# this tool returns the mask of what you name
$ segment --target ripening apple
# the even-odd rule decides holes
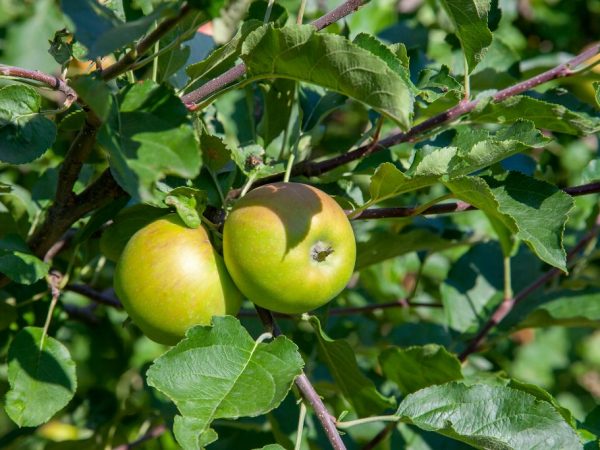
[[[226,221],[223,234],[223,249],[226,266],[236,285],[246,297],[256,304],[273,311],[290,314],[303,313],[319,307],[333,299],[345,286],[353,273],[356,254],[355,238],[350,223],[341,207],[323,191],[308,185],[297,183],[276,183],[257,188],[238,201]]]
[[[149,337],[159,343],[174,345],[183,337],[187,329],[194,325],[209,325],[213,315],[237,314],[242,298],[227,272],[221,256],[214,249],[203,226],[194,229],[186,227],[177,215],[171,214],[156,220],[137,231],[125,246],[115,269],[114,285],[116,293],[133,322]]]

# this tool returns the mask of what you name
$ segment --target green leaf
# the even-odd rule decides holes
[[[397,232],[389,230],[383,230],[377,229],[369,233],[368,239],[360,240],[357,244],[357,258],[355,268],[359,270],[382,261],[412,252],[423,251],[435,252],[461,245],[467,244],[467,236],[458,232],[438,232],[437,230],[423,227],[424,228],[405,228]]]
[[[271,25],[266,25],[249,34],[242,47],[242,58],[247,65],[249,76],[253,79],[284,77],[315,84],[357,99],[394,120],[406,130],[411,124],[413,99],[409,87],[399,74],[395,73],[385,61],[368,51],[339,36],[326,33],[319,33],[310,25],[298,25],[275,28]]]
[[[161,205],[160,196],[155,188],[155,183],[167,175],[174,175],[184,178],[194,178],[201,168],[201,157],[193,127],[186,108],[172,90],[148,80],[125,88],[119,97],[119,109],[101,129],[98,138],[99,142],[109,152],[111,169],[113,175],[122,188],[135,198]]]
[[[596,81],[597,82],[593,82],[593,87],[595,91],[595,98],[596,102],[600,107],[600,82]]]
[[[253,449],[256,450],[285,450],[285,448],[278,444],[271,444],[262,447],[259,449]]]
[[[188,228],[198,228],[201,224],[201,218],[207,204],[208,196],[206,191],[202,191],[191,187],[179,187],[170,191],[165,198],[165,204],[176,208],[177,213]]]
[[[536,147],[544,144],[546,140],[531,122],[519,121],[508,127],[501,128],[494,134],[470,127],[459,127],[452,146],[440,148],[428,148],[420,149],[415,155],[412,165],[406,172],[402,172],[391,163],[385,163],[378,167],[371,179],[370,191],[371,197],[370,203],[374,203],[431,185],[442,179],[451,179],[475,172],[531,147]]]
[[[213,327],[198,326],[188,330],[186,337],[178,345],[156,360],[147,373],[148,383],[169,397],[177,406],[183,418],[179,420],[178,438],[187,433],[186,442],[194,445],[179,443],[186,448],[199,448],[208,432],[211,438],[216,435],[209,428],[213,420],[220,418],[233,418],[262,415],[278,406],[290,389],[293,381],[301,372],[303,362],[294,343],[281,335],[269,343],[255,342],[236,318],[226,316],[213,318]],[[182,424],[193,425],[193,440],[186,429]]]
[[[490,0],[441,0],[442,5],[455,26],[455,32],[461,43],[467,64],[467,68],[466,72],[470,73],[483,58],[488,48],[492,42],[492,34],[488,27],[488,13],[490,9]]]
[[[507,319],[508,324],[517,325],[521,328],[558,326],[585,327],[595,328],[600,327],[600,289],[587,289],[582,291],[561,291],[546,295],[518,306]]]
[[[423,346],[416,346],[407,348],[391,347],[386,349],[380,354],[379,359],[384,376],[398,385],[402,394],[406,395],[427,387],[462,379],[461,364],[457,357],[447,351],[444,347],[434,344],[430,344]]]
[[[98,117],[102,121],[106,120],[110,112],[112,98],[108,86],[101,79],[97,73],[80,76],[71,80],[70,85],[77,92],[78,96]]]
[[[35,327],[26,327],[17,334],[10,346],[8,356],[8,380],[10,384],[10,389],[7,394],[5,408],[8,415],[19,426],[36,426],[46,422],[57,412],[67,405],[74,395],[77,383],[76,378],[75,364],[66,347],[52,337],[47,336],[43,339],[43,329]]]
[[[0,272],[7,276],[16,283],[23,284],[32,284],[47,275],[50,268],[49,264],[42,261],[31,253],[25,242],[18,235],[8,235],[0,239]]]
[[[554,185],[527,176],[517,172],[511,172],[499,179],[488,177],[464,177],[446,182],[446,186],[459,198],[479,208],[490,217],[499,221],[517,238],[525,242],[540,259],[566,272],[566,255],[563,245],[563,234],[570,210],[573,208],[573,199]]]
[[[597,133],[600,129],[600,118],[588,115],[583,112],[575,112],[562,105],[543,101],[527,96],[515,96],[498,103],[490,101],[470,114],[470,119],[477,123],[512,123],[516,121],[525,119],[534,122],[537,128],[574,135],[587,135]]]
[[[107,55],[122,47],[131,43],[144,34],[161,16],[166,9],[163,5],[151,13],[136,20],[125,23],[121,21],[111,9],[93,0],[61,0],[62,11],[71,19],[75,26],[75,36],[88,50],[88,58],[93,59]]]
[[[267,148],[273,141],[279,137],[285,137],[288,131],[290,119],[295,107],[296,82],[292,80],[282,79],[277,79],[270,83],[261,83],[260,85],[264,100],[264,108],[263,115],[258,127],[258,131],[264,140],[263,145]]]
[[[243,173],[247,176],[262,177],[281,172],[284,170],[284,164],[280,163],[273,165],[265,163],[265,151],[263,147],[257,144],[250,144],[250,145],[235,147],[231,152],[233,160]]]
[[[334,340],[328,337],[324,332],[317,317],[311,316],[310,321],[316,332],[319,344],[319,355],[328,368],[336,383],[345,398],[351,403],[359,417],[365,417],[378,414],[387,409],[396,405],[393,397],[387,398],[380,394],[371,380],[364,375],[358,366],[354,352],[348,343],[343,340]]]
[[[14,321],[16,321],[19,316],[17,310],[15,306],[4,301],[0,301],[0,331],[7,329]]]
[[[200,145],[202,153],[202,157],[204,165],[210,168],[212,171],[217,172],[225,166],[231,159],[231,152],[221,138],[207,133],[202,133],[200,140]]]
[[[54,123],[43,115],[39,113],[41,109],[41,96],[32,88],[22,85],[9,85],[0,89],[0,161],[15,164],[21,164],[33,161],[41,156],[54,143],[56,136],[56,127]]]
[[[570,411],[566,408],[561,406],[555,398],[547,391],[536,385],[519,381],[511,378],[507,385],[508,387],[522,391],[534,396],[539,400],[545,401],[552,405],[556,410],[565,420],[568,424],[574,428],[576,427],[576,421]]]
[[[426,431],[433,431],[479,448],[492,449],[519,449],[548,448],[581,449],[582,445],[574,431],[552,405],[525,392],[507,387],[480,385],[466,386],[455,381],[444,385],[429,387],[409,395],[402,402],[396,414],[405,422],[410,423]]]

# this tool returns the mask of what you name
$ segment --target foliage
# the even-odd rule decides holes
[[[186,0],[0,0],[0,399],[0,449],[64,449],[144,448],[151,449],[309,449],[346,448],[423,450],[440,448],[549,449],[599,448],[600,442],[600,253],[596,237],[600,227],[600,72],[594,64],[600,53],[600,7],[597,0],[515,1],[466,0],[362,1],[343,1]],[[164,213],[176,212],[188,227],[206,226],[213,246],[221,253],[223,224],[236,201],[254,187],[283,179],[312,184],[329,194],[348,212],[357,241],[357,263],[350,284],[329,304],[302,316],[272,315],[246,301],[238,317],[215,317],[211,326],[196,326],[172,349],[152,342],[129,321],[112,289],[115,265],[127,241],[139,229]]]

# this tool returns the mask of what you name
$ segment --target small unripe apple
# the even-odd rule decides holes
[[[187,329],[194,325],[209,325],[214,315],[237,314],[242,298],[227,272],[221,256],[214,249],[203,226],[194,229],[186,227],[178,216],[171,214],[154,221],[136,232],[124,248],[115,270],[114,285],[116,293],[133,322],[149,337],[159,343],[174,345],[183,337]]]
[[[223,250],[226,265],[234,281],[243,294],[256,304],[273,311],[290,314],[303,313],[319,307],[328,302],[343,290],[353,272],[356,254],[355,238],[350,223],[341,207],[323,191],[308,185],[297,183],[276,183],[257,188],[238,201],[226,221],[223,234]]]

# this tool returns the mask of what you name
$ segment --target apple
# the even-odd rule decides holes
[[[183,337],[187,329],[194,325],[209,325],[214,315],[237,315],[242,297],[228,274],[222,258],[214,249],[203,226],[194,229],[186,227],[177,215],[171,214],[156,220],[137,231],[127,243],[115,268],[114,284],[115,292],[132,320],[148,337],[157,342],[173,346]]]
[[[223,251],[226,266],[236,285],[246,297],[259,306],[277,312],[291,314],[303,313],[317,308],[328,302],[343,290],[353,273],[356,255],[356,245],[352,228],[342,208],[329,195],[314,187],[299,183],[274,183],[254,189],[236,203],[225,223],[223,234]]]

